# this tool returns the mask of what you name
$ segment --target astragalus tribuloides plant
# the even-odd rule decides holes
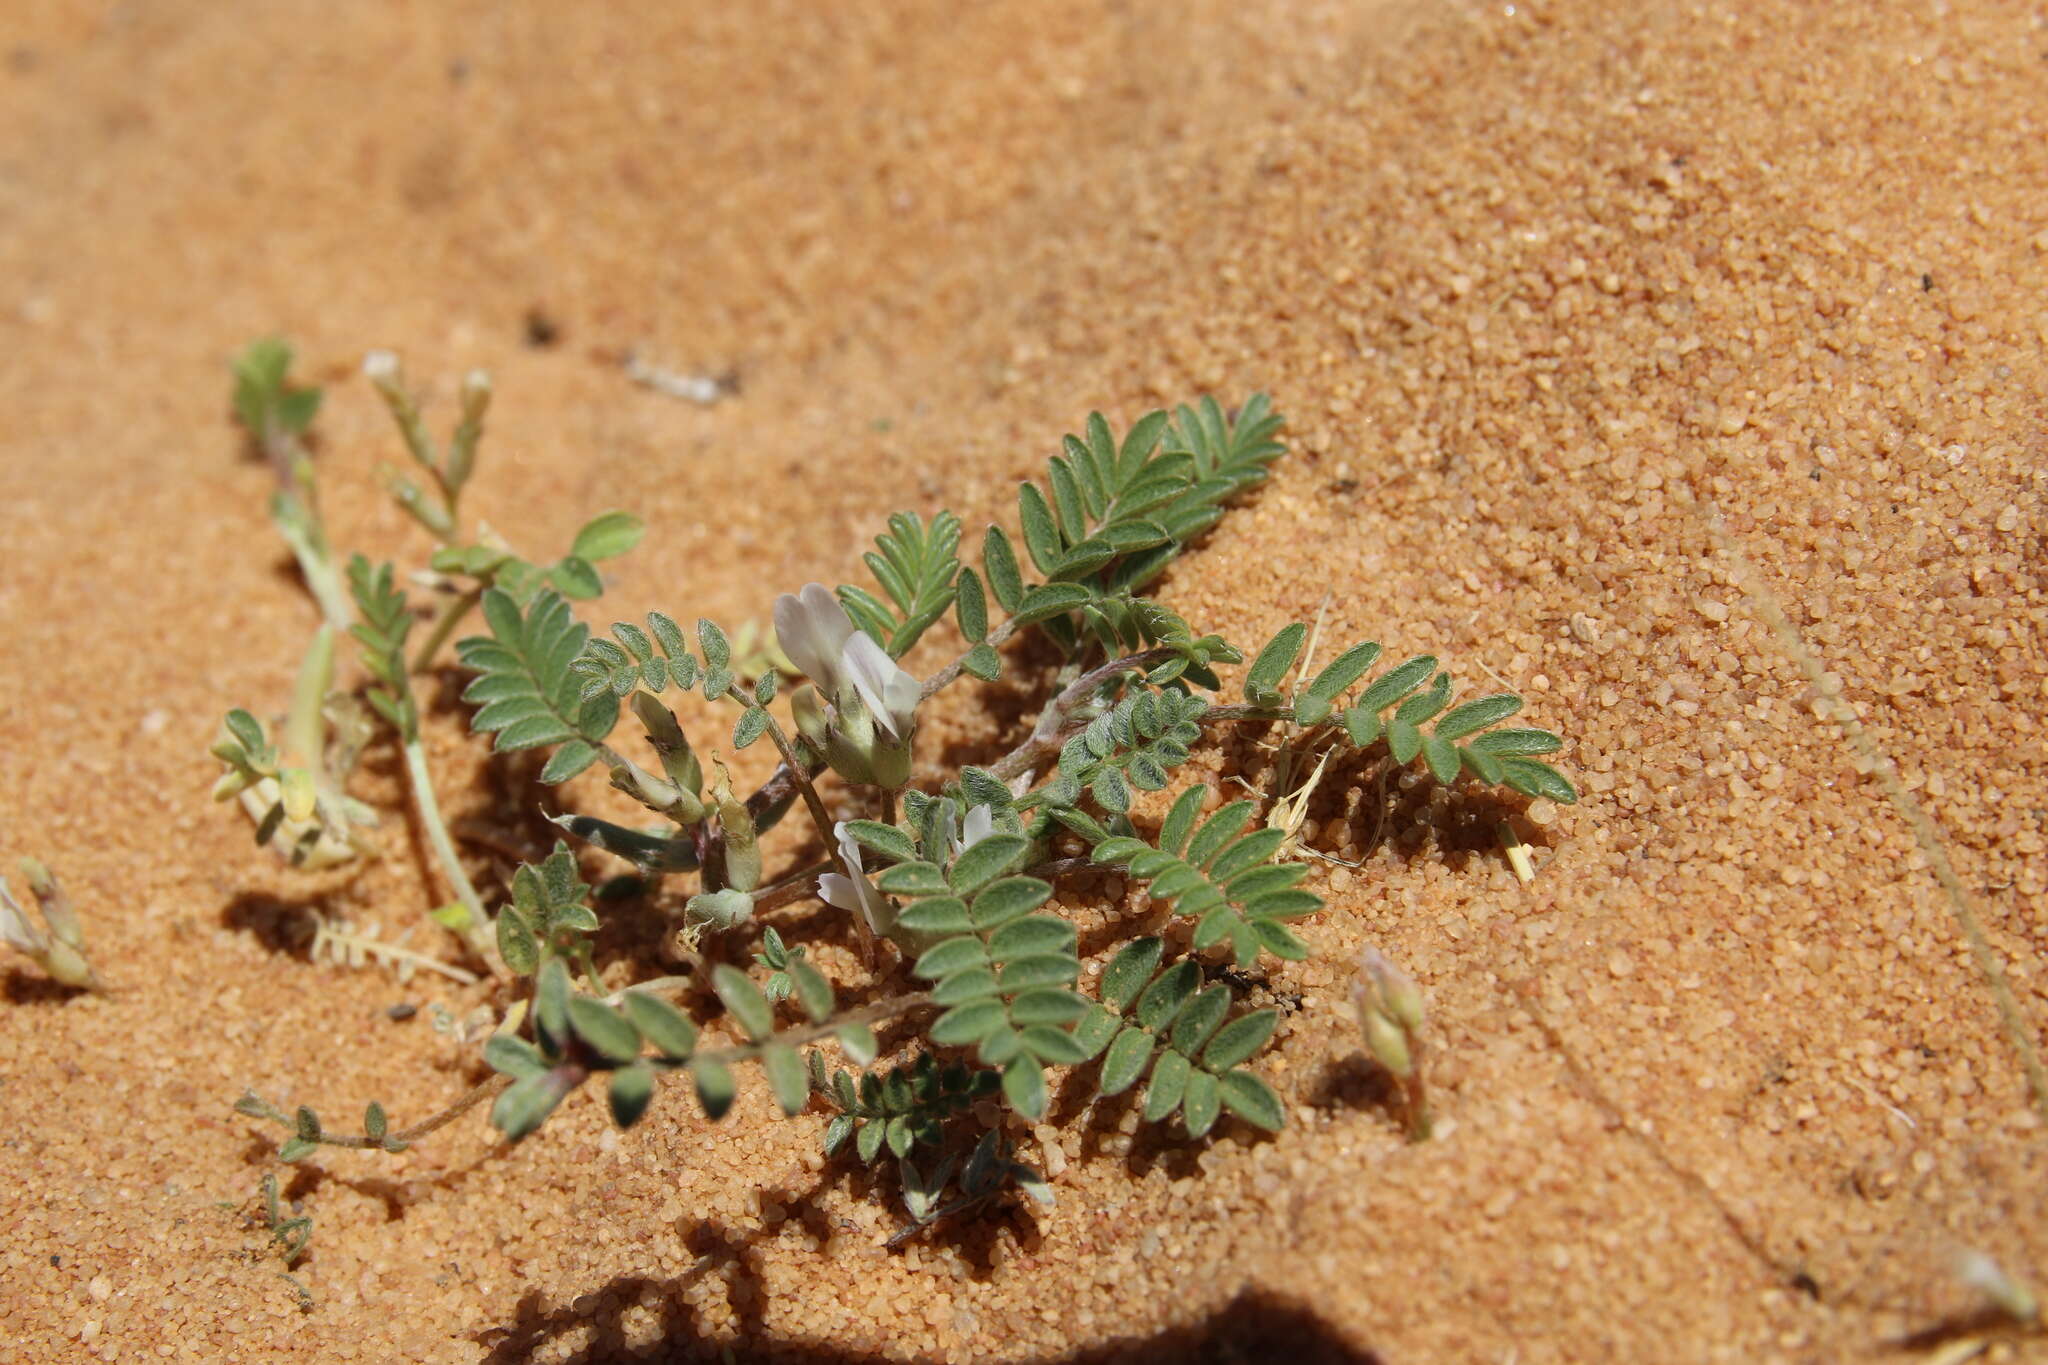
[[[1144,416],[1119,438],[1099,413],[1019,493],[1017,534],[990,524],[970,565],[953,514],[896,514],[866,558],[873,585],[805,586],[773,603],[776,645],[740,656],[719,623],[658,611],[595,635],[572,605],[602,587],[589,562],[636,540],[639,524],[600,518],[568,558],[545,570],[483,545],[456,545],[451,495],[430,572],[444,576],[432,637],[476,607],[483,629],[458,641],[472,725],[500,754],[544,753],[540,781],[560,785],[595,767],[650,816],[630,825],[565,808],[550,817],[567,836],[632,867],[641,892],[666,912],[686,974],[608,986],[591,951],[604,914],[568,844],[520,870],[495,908],[473,891],[461,898],[472,952],[503,972],[504,1021],[483,1049],[493,1074],[444,1114],[399,1133],[377,1111],[363,1135],[331,1135],[309,1109],[292,1116],[252,1098],[243,1111],[290,1125],[295,1158],[328,1145],[399,1146],[485,1099],[504,1134],[525,1139],[586,1082],[602,1080],[613,1120],[630,1128],[669,1078],[684,1076],[713,1120],[735,1104],[735,1066],[758,1065],[784,1114],[818,1113],[826,1151],[899,1163],[913,1230],[1012,1186],[1048,1193],[986,1121],[990,1103],[1043,1122],[1059,1075],[1069,1097],[1143,1088],[1142,1117],[1200,1140],[1228,1114],[1260,1130],[1282,1127],[1286,1109],[1257,1066],[1279,1017],[1242,999],[1243,968],[1308,956],[1322,899],[1305,885],[1310,865],[1284,858],[1299,820],[1266,819],[1256,798],[1217,805],[1200,781],[1172,794],[1177,771],[1223,727],[1284,725],[1292,755],[1319,778],[1333,752],[1569,803],[1572,785],[1540,759],[1562,745],[1548,730],[1501,727],[1522,705],[1505,693],[1453,704],[1450,678],[1426,655],[1374,674],[1381,646],[1355,643],[1315,669],[1298,623],[1253,652],[1236,700],[1225,699],[1220,671],[1246,655],[1147,594],[1163,572],[1281,457],[1280,419],[1258,394],[1231,415],[1213,401]],[[1043,697],[1035,718],[1001,757],[916,784],[920,711],[941,691],[1006,673]],[[389,568],[356,564],[350,572],[373,705],[405,746],[416,742],[401,642],[413,617]],[[1075,923],[1053,906],[1058,879],[1095,865],[1144,886],[1169,922],[1099,949],[1104,964],[1086,988]],[[869,1003],[848,1010],[808,946],[762,916],[805,900],[837,912],[802,922],[848,937],[877,980]],[[692,742],[669,703],[690,692],[731,714],[711,748]],[[761,836],[800,809],[811,859],[771,870]],[[736,790],[717,749],[774,748],[773,775],[749,793]],[[953,659],[921,678],[904,660],[949,615],[960,641]],[[1059,658],[1048,678],[1004,647],[1028,631]],[[911,1023],[911,1042],[882,1062],[872,1026],[890,1018]],[[417,456],[417,414],[391,402]]]

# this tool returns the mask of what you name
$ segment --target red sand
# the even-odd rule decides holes
[[[2041,1283],[2048,1139],[1969,951],[1910,837],[1745,602],[1708,520],[1716,509],[1939,823],[2038,1038],[2044,995],[2044,350],[2048,350],[2048,35],[2036,6],[1516,5],[761,6],[32,6],[10,17],[0,78],[0,489],[7,567],[0,579],[0,847],[45,857],[70,883],[113,998],[65,998],[17,960],[0,975],[0,1360],[264,1360],[934,1359],[1842,1360],[1974,1307],[1947,1264],[1968,1246]],[[388,810],[387,858],[360,876],[290,877],[206,793],[210,733],[230,704],[279,709],[312,615],[262,514],[267,481],[225,416],[227,358],[275,330],[331,390],[318,427],[335,539],[416,562],[426,550],[371,477],[401,452],[355,365],[369,346],[401,349],[444,423],[462,370],[487,364],[499,383],[475,510],[536,553],[615,504],[650,522],[598,616],[764,617],[774,591],[847,576],[888,510],[950,506],[978,527],[1092,406],[1124,419],[1200,392],[1273,392],[1297,453],[1172,576],[1167,596],[1198,624],[1253,642],[1331,596],[1330,634],[1440,652],[1467,685],[1525,688],[1533,721],[1566,732],[1584,803],[1518,817],[1544,848],[1532,889],[1450,831],[1492,807],[1456,797],[1359,869],[1328,872],[1313,961],[1270,974],[1294,1012],[1263,1067],[1293,1107],[1283,1136],[1124,1146],[1113,1118],[1052,1129],[1060,1207],[889,1253],[893,1191],[816,1157],[819,1120],[772,1121],[758,1080],[719,1128],[674,1094],[623,1138],[588,1096],[510,1153],[475,1118],[401,1157],[326,1152],[288,1178],[316,1225],[298,1299],[250,1218],[272,1138],[228,1109],[244,1085],[342,1117],[377,1097],[404,1123],[459,1092],[474,1068],[425,1026],[425,1005],[471,1009],[480,992],[308,964],[278,942],[308,905],[440,948],[394,771],[374,761],[358,793]],[[1429,992],[1440,1136],[1412,1147],[1362,1078],[1342,995],[1365,941],[1408,964]],[[446,804],[471,828],[532,838],[448,712],[432,728]],[[629,348],[676,369],[737,370],[743,393],[703,410],[628,385],[616,361]],[[995,729],[965,686],[934,712],[922,758]],[[1316,814],[1328,852],[1369,843],[1341,781]],[[521,344],[529,309],[560,323],[556,349]],[[2039,1338],[1994,1343],[1979,1359],[2042,1358]]]

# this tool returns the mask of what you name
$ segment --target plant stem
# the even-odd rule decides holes
[[[696,1053],[695,1057],[708,1057],[716,1061],[730,1062],[754,1058],[770,1045],[799,1046],[831,1035],[848,1026],[877,1022],[934,1003],[931,994],[921,992],[876,1002],[857,1010],[835,1016],[823,1022],[773,1034],[763,1041]]]
[[[388,1143],[395,1142],[407,1146],[445,1126],[506,1087],[512,1078],[502,1074],[494,1074],[474,1086],[448,1107],[408,1129],[388,1133],[384,1139],[373,1139],[365,1135],[336,1135],[323,1132],[318,1140],[321,1145],[353,1149],[386,1149]]]
[[[294,555],[308,587],[324,617],[337,633],[347,632],[354,620],[352,598],[333,560],[319,512],[317,484],[310,459],[298,450],[294,439],[294,455],[285,481],[286,487],[272,496],[270,512],[274,525]]]
[[[829,859],[808,866],[753,894],[756,913],[778,908],[815,897],[815,883],[819,874],[836,870],[837,864]]]
[[[989,771],[999,778],[1007,780],[1031,771],[1043,757],[1058,751],[1061,741],[1061,731],[1071,710],[1088,699],[1103,683],[1124,672],[1142,670],[1174,656],[1176,651],[1161,647],[1147,650],[1107,662],[1085,673],[1069,684],[1049,702],[1034,726],[1033,732],[1022,744],[991,766]]]
[[[338,632],[345,632],[350,628],[353,618],[351,601],[332,562],[299,538],[286,534],[286,538],[293,551],[309,590],[316,600],[326,621]]]
[[[783,768],[790,772],[817,827],[833,866],[840,875],[852,880],[861,874],[846,865],[829,814],[809,777],[775,718],[768,714],[766,730],[782,756]],[[852,916],[865,963],[873,965],[875,948],[873,935],[862,914]],[[745,706],[752,702],[735,686],[730,694]]]
[[[418,813],[431,845],[456,896],[468,915],[468,922],[461,935],[470,950],[500,979],[505,979],[505,969],[484,929],[490,919],[457,854],[438,806],[421,741],[415,736],[403,744],[407,773]]]
[[[920,693],[920,703],[942,690],[956,679],[962,671],[966,653],[922,683]],[[1019,628],[1015,618],[1010,617],[991,630],[982,642],[993,648],[998,647],[1007,641]]]
[[[488,584],[478,583],[445,602],[437,615],[431,628],[413,658],[410,669],[414,673],[424,673],[429,669],[435,656],[460,623],[480,602]]]
[[[1286,707],[1275,707],[1246,704],[1214,705],[1201,717],[1200,723],[1225,722],[1244,720],[1262,720],[1285,721],[1291,719],[1291,709]],[[1304,733],[1310,734],[1322,726],[1308,728]]]
[[[850,1025],[874,1023],[934,1003],[929,993],[917,993],[881,1001],[817,1024],[776,1033],[762,1042],[697,1052],[694,1056],[727,1063],[755,1058],[769,1045],[799,1046],[830,1035]],[[351,1149],[385,1149],[392,1141],[407,1146],[445,1126],[509,1086],[513,1077],[496,1073],[472,1087],[448,1107],[408,1129],[390,1133],[382,1140],[363,1135],[340,1135],[323,1132],[317,1141],[322,1145]],[[611,997],[615,1001],[632,990],[671,989],[689,982],[690,978],[667,978],[624,989]],[[279,1111],[270,1111],[275,1120],[290,1126],[291,1120]]]

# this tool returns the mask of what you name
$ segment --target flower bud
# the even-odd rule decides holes
[[[461,390],[462,418],[463,422],[478,422],[484,416],[492,397],[493,385],[489,372],[479,367],[467,372],[462,381]]]
[[[874,716],[856,688],[851,683],[842,686],[835,700],[825,753],[830,766],[847,780],[897,790],[907,785],[911,775],[911,751],[908,737],[897,739],[879,731]]]
[[[1384,1014],[1376,1010],[1367,1010],[1361,1021],[1368,1049],[1376,1060],[1397,1078],[1405,1080],[1413,1073],[1412,1058],[1406,1036],[1396,1024]]]
[[[1423,1002],[1418,988],[1408,975],[1376,949],[1368,947],[1362,956],[1362,967],[1378,997],[1379,1009],[1404,1031],[1411,1034],[1420,1031],[1424,1021]]]
[[[400,362],[396,354],[388,349],[377,349],[366,353],[361,367],[365,377],[381,391],[387,386],[398,384],[401,380]]]

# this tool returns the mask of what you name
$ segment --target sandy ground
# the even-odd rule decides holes
[[[81,904],[112,998],[67,997],[17,961],[0,968],[0,1360],[954,1360],[1817,1361],[1925,1358],[1901,1339],[1975,1306],[1947,1266],[1969,1246],[2038,1281],[2048,1264],[2048,1137],[1969,951],[1914,842],[1742,597],[1730,545],[1756,564],[1937,821],[2036,1033],[2048,1016],[2043,536],[2048,470],[2048,31],[2039,5],[1127,4],[815,6],[12,5],[0,30],[0,849],[54,863]],[[475,1119],[398,1158],[327,1152],[287,1180],[316,1225],[299,1301],[250,1219],[271,1139],[228,1108],[245,1085],[343,1117],[376,1097],[402,1122],[435,1108],[475,1073],[426,1018],[483,998],[456,986],[311,965],[287,945],[307,912],[369,919],[425,948],[434,886],[400,817],[361,876],[290,877],[206,793],[205,743],[228,704],[280,709],[312,614],[262,515],[267,483],[225,415],[227,357],[278,330],[331,392],[318,428],[336,539],[417,561],[426,550],[372,477],[399,447],[354,366],[370,345],[400,348],[445,422],[456,376],[487,364],[500,385],[476,509],[520,544],[551,548],[604,507],[632,506],[654,530],[618,570],[602,615],[764,616],[774,590],[853,575],[862,543],[896,506],[1009,517],[1009,489],[1095,406],[1121,419],[1200,392],[1275,394],[1296,451],[1166,588],[1196,622],[1253,642],[1330,597],[1330,629],[1525,688],[1534,721],[1565,731],[1586,800],[1570,811],[1510,809],[1544,861],[1527,891],[1480,837],[1502,808],[1465,796],[1411,813],[1363,867],[1317,874],[1332,906],[1303,927],[1319,956],[1270,973],[1288,1022],[1265,1067],[1292,1107],[1282,1136],[1120,1142],[1114,1112],[1025,1137],[1057,1148],[1059,1204],[890,1253],[893,1188],[815,1156],[820,1119],[772,1123],[758,1081],[717,1129],[674,1096],[624,1140],[579,1096],[536,1141],[505,1152]],[[1406,1145],[1341,1011],[1350,960],[1370,940],[1410,966],[1430,994],[1441,1135]],[[432,741],[456,820],[520,848],[541,835],[441,706]],[[736,371],[738,397],[701,409],[628,385],[616,361],[629,347],[673,368]],[[935,711],[926,756],[1000,737],[965,687]],[[1325,851],[1370,843],[1342,773],[1315,814]],[[403,795],[388,753],[357,788],[397,816]],[[1258,753],[1226,745],[1203,770],[1257,775]],[[1994,1344],[1980,1359],[2048,1358],[2039,1338]],[[553,348],[525,344],[530,310],[559,324]]]

